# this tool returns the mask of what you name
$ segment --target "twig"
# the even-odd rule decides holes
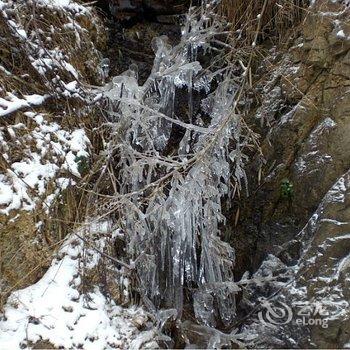
[[[103,256],[120,265],[130,270],[134,270],[134,267],[131,266],[122,261],[115,258],[105,253],[97,248],[90,242],[79,234],[77,233],[75,233],[75,235],[90,247],[96,251]]]

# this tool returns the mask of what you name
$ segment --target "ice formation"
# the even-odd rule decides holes
[[[234,249],[220,239],[220,226],[225,220],[222,210],[222,202],[232,196],[232,170],[237,188],[245,179],[244,164],[246,157],[242,151],[248,138],[243,139],[240,114],[236,113],[237,96],[244,74],[237,76],[228,68],[222,70],[203,68],[197,59],[198,53],[212,54],[212,40],[225,30],[222,22],[216,18],[211,3],[190,10],[182,30],[182,38],[178,45],[172,47],[164,36],[155,38],[153,43],[155,54],[154,66],[148,79],[141,87],[138,83],[137,69],[133,66],[120,76],[114,77],[111,83],[95,91],[95,100],[102,100],[106,102],[113,135],[109,144],[107,159],[113,154],[118,154],[119,190],[112,199],[115,208],[119,209],[123,228],[129,237],[128,252],[136,261],[136,268],[144,294],[158,307],[175,308],[180,316],[183,310],[185,290],[194,290],[195,312],[201,322],[212,327],[218,318],[225,324],[230,324],[235,314],[235,291],[232,273],[235,258]],[[177,93],[178,89],[187,89],[188,115],[176,115]],[[171,155],[166,150],[174,125],[185,130],[182,139],[178,140]],[[193,103],[193,93],[205,95],[201,103],[201,111],[195,114]],[[205,310],[207,302],[211,303],[209,312]],[[204,115],[209,117],[209,121],[204,122]],[[220,53],[214,58],[220,61]]]

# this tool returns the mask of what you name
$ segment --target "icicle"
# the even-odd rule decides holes
[[[235,164],[235,175],[238,181],[244,177],[243,163],[244,155],[229,152],[230,141],[240,139],[237,117],[232,113],[236,87],[228,74],[205,72],[196,57],[201,48],[208,49],[212,38],[222,30],[222,26],[212,15],[211,4],[198,9],[191,8],[182,31],[182,37],[178,45],[172,47],[165,36],[154,39],[152,43],[155,54],[154,64],[150,76],[143,85],[139,87],[137,68],[133,66],[101,89],[112,111],[110,115],[116,125],[113,133],[115,149],[118,149],[118,166],[120,199],[116,199],[125,230],[129,239],[128,252],[133,258],[137,258],[136,271],[141,283],[142,293],[158,307],[175,308],[180,318],[184,300],[184,287],[195,285],[198,289],[194,296],[194,310],[199,321],[209,326],[214,325],[217,317],[228,326],[235,314],[235,291],[226,284],[233,281],[234,249],[219,239],[219,228],[225,219],[221,211],[221,202],[229,194],[230,172],[230,155]],[[201,102],[203,114],[210,117],[204,128],[202,120],[193,114],[193,89],[210,91],[214,78],[216,89]],[[176,90],[183,87],[187,87],[188,107],[188,123],[185,117],[174,115]],[[174,126],[185,129],[183,139],[173,146],[170,139]],[[218,291],[208,288],[220,284],[222,288]]]
[[[189,122],[192,123],[193,119],[193,81],[193,73],[194,72],[190,71],[188,73],[188,102],[189,118]]]

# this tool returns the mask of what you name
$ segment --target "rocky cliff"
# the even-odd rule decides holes
[[[240,203],[240,220],[237,226],[237,233],[233,233],[233,245],[239,248],[238,258],[244,272],[246,265],[252,272],[265,260],[268,253],[278,257],[274,273],[283,267],[289,266],[295,270],[292,285],[286,284],[274,300],[284,300],[291,307],[302,300],[312,305],[318,303],[327,309],[323,318],[329,320],[329,326],[315,325],[305,325],[302,330],[284,331],[279,330],[268,334],[279,339],[273,346],[310,347],[342,348],[348,346],[349,336],[349,308],[347,296],[349,247],[349,170],[350,164],[349,123],[350,109],[349,82],[350,74],[349,8],[338,2],[319,1],[312,6],[310,11],[287,44],[288,48],[281,51],[270,49],[257,71],[261,73],[257,89],[261,103],[257,104],[250,116],[252,123],[260,123],[263,135],[262,148],[264,159],[257,158],[251,163],[252,172],[259,173],[255,186],[251,186],[250,197]],[[307,340],[296,334],[309,333]]]

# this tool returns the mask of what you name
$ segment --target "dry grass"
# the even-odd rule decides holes
[[[107,36],[103,28],[102,22],[98,21],[97,16],[81,15],[75,16],[73,25],[77,28],[71,28],[71,19],[65,11],[54,11],[50,8],[36,6],[34,2],[18,2],[12,15],[12,20],[21,25],[26,31],[31,41],[49,55],[50,50],[58,49],[67,57],[68,61],[80,74],[84,81],[93,84],[99,82],[99,75],[96,68],[101,58],[99,51],[104,49],[107,41]],[[39,74],[30,62],[30,56],[34,53],[30,51],[31,45],[17,37],[8,25],[8,20],[0,11],[0,65],[12,74],[7,74],[0,69],[0,85],[4,91],[14,91],[21,94],[41,94],[49,92],[47,84],[58,74],[66,82],[73,79],[63,67],[57,71],[48,69],[45,75]],[[31,37],[34,32],[36,37]]]
[[[37,6],[35,2],[18,1],[14,2],[15,10],[10,12],[10,18],[5,17],[0,11],[0,97],[5,97],[7,93],[12,93],[20,98],[24,95],[37,94],[56,95],[42,106],[34,108],[36,112],[41,113],[48,122],[57,122],[65,131],[83,127],[92,141],[92,148],[98,152],[99,134],[93,131],[100,122],[98,111],[87,108],[82,101],[76,98],[57,95],[55,93],[56,86],[52,79],[57,75],[67,83],[75,79],[63,67],[53,70],[48,69],[45,75],[39,74],[30,61],[30,56],[35,56],[35,52],[30,50],[36,45],[48,54],[56,48],[65,55],[66,59],[79,73],[81,82],[95,84],[101,82],[97,69],[101,56],[97,49],[102,50],[106,44],[107,37],[102,24],[95,15],[81,14],[74,16],[74,20],[79,29],[79,39],[77,39],[74,29],[66,26],[73,18],[68,12],[61,10],[54,11],[49,8]],[[0,310],[11,291],[25,287],[37,281],[44,274],[52,259],[52,255],[65,237],[84,218],[86,202],[86,193],[78,188],[73,191],[69,189],[63,192],[50,209],[49,213],[45,213],[45,203],[38,203],[37,208],[31,212],[11,211],[10,216],[0,215]],[[0,174],[6,174],[12,162],[25,160],[27,150],[35,150],[35,143],[29,136],[37,125],[20,110],[0,119],[0,127],[4,132],[5,141],[9,158],[5,159],[2,155],[4,145],[0,143]],[[21,40],[9,25],[9,18],[24,28],[28,36],[28,40]],[[22,122],[26,128],[16,131],[16,138],[12,139],[6,131],[10,126]],[[46,196],[54,191],[54,183],[48,183]],[[40,231],[36,224],[41,221],[42,225]],[[44,157],[50,157],[49,153]]]
[[[39,208],[32,212],[22,213],[13,221],[13,217],[18,213],[14,213],[9,217],[0,214],[0,274],[1,278],[0,291],[0,311],[11,291],[23,288],[34,283],[40,278],[50,265],[54,251],[55,253],[67,235],[83,219],[80,213],[84,213],[84,201],[81,197],[85,195],[79,191],[65,190],[61,195],[59,201],[56,201],[50,211],[49,215]],[[40,228],[36,224],[39,222],[43,223]]]
[[[259,36],[259,40],[269,39],[274,42],[280,42],[286,38],[290,31],[297,27],[304,16],[309,2],[308,0],[268,0],[261,24],[261,32]],[[264,0],[223,0],[221,7],[221,13],[227,17],[231,24],[234,31],[241,31],[241,38],[247,40],[251,43],[254,39],[256,28],[257,19],[262,10]]]

